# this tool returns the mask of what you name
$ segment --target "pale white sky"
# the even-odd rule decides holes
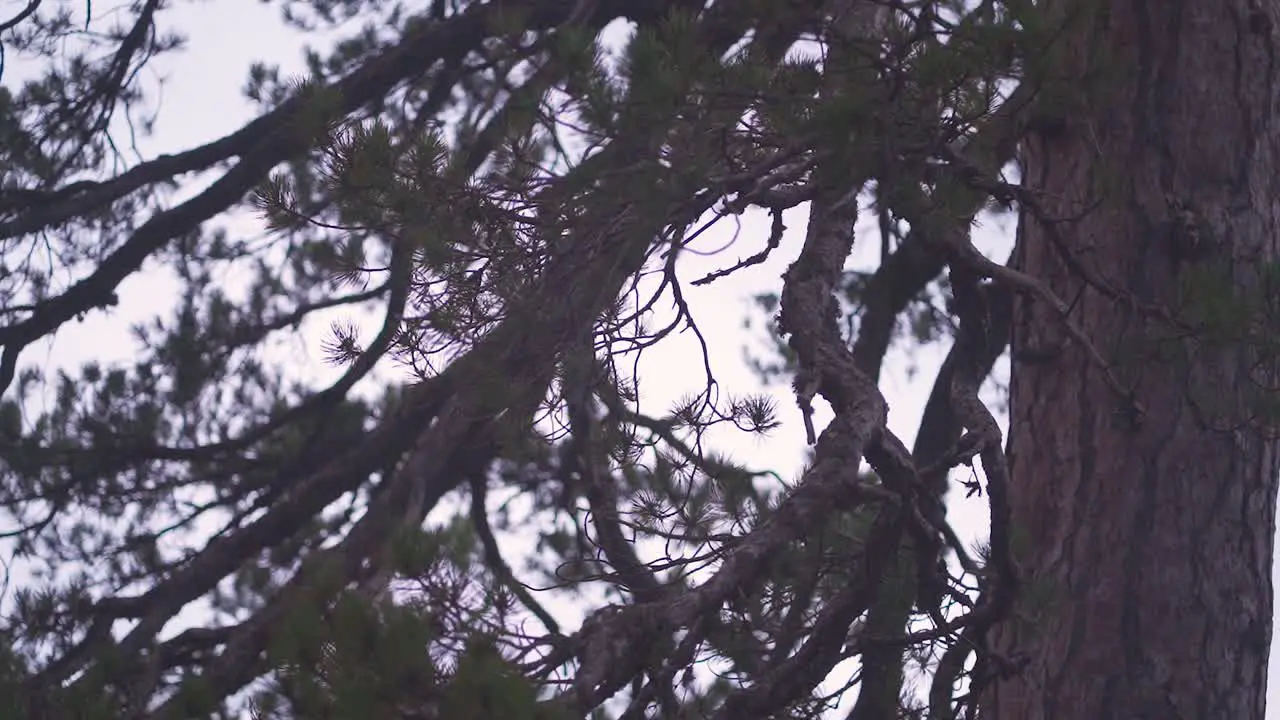
[[[163,28],[188,35],[188,50],[153,63],[145,82],[151,86],[163,80],[162,107],[156,135],[139,141],[144,158],[191,148],[239,128],[257,113],[242,95],[250,63],[261,60],[279,63],[285,76],[302,73],[301,51],[304,42],[323,47],[324,39],[316,34],[304,35],[281,25],[277,4],[267,5],[251,0],[204,0],[162,13]],[[694,287],[688,282],[762,249],[769,225],[763,215],[745,215],[737,244],[714,256],[689,256],[680,268],[685,294],[710,348],[712,368],[723,392],[757,392],[763,389],[743,359],[746,346],[758,342],[765,317],[749,301],[755,293],[780,290],[780,274],[797,254],[803,235],[805,210],[799,208],[787,217],[788,234],[770,261],[704,287]],[[153,270],[133,277],[121,287],[119,311],[109,318],[97,312],[82,323],[65,326],[52,341],[28,348],[22,357],[25,362],[73,368],[89,358],[104,362],[129,359],[133,345],[126,331],[130,323],[153,314],[164,296],[173,297],[175,286]],[[789,480],[797,475],[805,452],[803,427],[789,387],[772,388],[783,426],[766,438],[716,431],[713,447],[754,468],[774,470]],[[889,427],[910,445],[945,347],[892,351],[886,361],[881,385],[890,403]],[[690,332],[648,350],[640,366],[644,409],[656,415],[683,394],[703,388],[700,351]],[[986,512],[983,499],[963,500],[961,492],[951,499],[952,518],[962,537],[974,540],[985,535]],[[1003,260],[1012,242],[1013,220],[985,218],[975,240],[991,257]],[[303,371],[331,377],[335,370],[323,364],[320,345],[328,320],[316,323],[294,345],[307,359]],[[874,268],[879,243],[869,237],[856,248],[850,267]],[[9,52],[3,84],[12,88],[31,71],[31,65]],[[723,248],[734,230],[726,223],[700,240],[698,250]],[[1280,695],[1270,682],[1268,719],[1280,720]],[[249,232],[261,232],[254,218],[239,218],[234,227]],[[0,16],[26,1],[1,0]],[[95,19],[106,16],[112,7],[94,2]],[[744,321],[750,312],[755,330],[744,330]],[[1276,672],[1274,641],[1271,674]],[[558,614],[577,615],[570,607]],[[817,421],[827,422],[820,410]]]

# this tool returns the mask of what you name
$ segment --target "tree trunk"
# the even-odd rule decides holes
[[[1280,22],[1277,0],[1051,0],[1045,3],[1063,28],[1040,69],[1045,86],[1037,131],[1023,147],[1024,180],[1040,208],[1023,207],[1016,264],[1072,305],[1070,318],[1106,360],[1111,376],[1065,333],[1059,314],[1045,304],[1024,296],[1017,306],[1014,325],[1010,456],[1013,473],[1013,549],[1023,576],[1016,618],[1002,626],[994,645],[1023,668],[986,695],[986,715],[1004,720],[1263,719],[1272,612],[1271,575],[1279,448],[1256,409],[1271,396],[1258,382],[1275,383],[1274,352],[1258,344],[1278,337],[1276,320],[1258,307],[1241,310],[1251,293],[1261,296],[1262,270],[1280,257],[1279,103],[1273,22]],[[1162,315],[1208,318],[1209,333],[1177,330]],[[1239,305],[1214,315],[1211,301],[1228,299]]]

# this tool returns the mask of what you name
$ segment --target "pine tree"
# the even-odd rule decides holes
[[[41,75],[0,92],[0,485],[13,572],[0,626],[0,716],[42,718],[817,718],[928,718],[1262,717],[1272,607],[1269,580],[1276,487],[1273,249],[1270,24],[1276,3],[1186,1],[1148,18],[1143,3],[903,0],[545,0],[286,4],[285,22],[310,31],[364,25],[326,53],[311,52],[304,81],[256,64],[245,90],[260,115],[230,135],[176,153],[138,160],[125,151],[132,119],[164,107],[141,71],[182,50],[159,1],[143,0],[86,33],[76,5],[32,6],[0,30],[9,62],[39,58]],[[687,303],[683,287],[720,282],[794,241],[798,255],[774,293],[732,313],[767,315],[776,351],[754,357],[764,379],[791,382],[796,408],[718,381],[657,415],[647,408],[634,354],[726,311]],[[135,326],[129,361],[48,373],[39,363],[41,341],[77,336],[76,319],[127,312],[125,286],[157,272],[178,285],[177,302]],[[890,431],[880,378],[891,347],[948,346],[911,449]],[[707,437],[714,427],[762,434],[784,420],[806,425],[810,459],[797,479],[727,460]],[[692,279],[686,261],[708,229],[740,219],[766,247]],[[989,541],[967,547],[947,519],[947,499],[966,493],[988,502]],[[987,258],[972,242],[976,218],[1017,213],[1019,234],[1012,258]],[[297,373],[285,348],[327,326],[328,379]],[[1010,345],[1013,377],[1008,445],[997,421],[1005,398],[979,392]],[[848,270],[851,248],[872,241],[882,250],[873,271]],[[574,628],[548,607],[569,600],[586,614]],[[238,229],[247,217],[268,228],[267,241]],[[879,239],[854,232],[864,218],[878,220]]]

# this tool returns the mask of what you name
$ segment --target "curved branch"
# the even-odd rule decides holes
[[[130,193],[147,184],[237,156],[241,161],[201,193],[178,206],[154,215],[96,267],[95,271],[45,303],[29,318],[0,328],[0,393],[9,387],[16,372],[18,355],[25,347],[83,312],[117,304],[116,287],[170,240],[185,233],[238,202],[276,166],[311,148],[314,139],[296,131],[292,126],[310,110],[307,97],[297,96],[227,137],[181,155],[164,157],[137,167],[117,178],[66,198],[34,208],[33,212],[0,224],[0,239],[44,230]],[[473,4],[465,12],[438,23],[425,23],[410,33],[397,45],[322,91],[339,99],[337,112],[345,115],[385,95],[392,87],[441,61],[459,58],[478,47],[499,23],[498,16],[513,9],[507,4]],[[555,0],[528,0],[524,18],[526,31],[544,31],[561,24],[572,16],[572,6]],[[617,16],[655,14],[669,4],[660,0],[604,0],[596,5],[590,21],[602,25]],[[439,107],[424,109],[425,114],[437,111],[449,97],[449,92],[434,93]]]
[[[488,521],[486,504],[487,488],[483,478],[477,477],[471,481],[471,516],[473,525],[482,543],[486,562],[499,579],[543,625],[552,635],[560,635],[559,625],[546,609],[534,598],[524,583],[520,582],[503,557]]]
[[[731,720],[738,718],[770,717],[799,696],[815,687],[843,657],[850,626],[871,604],[880,590],[881,582],[894,556],[892,552],[880,552],[897,546],[904,521],[903,512],[882,508],[867,537],[867,545],[847,585],[824,606],[813,626],[805,643],[793,654],[775,665],[750,686],[729,695],[714,716],[714,720]]]
[[[322,407],[328,399],[340,399],[354,382],[345,375],[331,386],[309,397],[297,406],[235,438],[220,442],[184,447],[159,445],[150,439],[111,434],[108,428],[104,428],[104,435],[88,448],[23,448],[23,453],[37,453],[44,456],[32,463],[41,466],[63,464],[85,457],[91,457],[100,465],[111,467],[118,463],[152,460],[179,461],[203,460],[245,448],[261,440],[283,426]],[[227,343],[228,347],[235,348],[257,343],[271,333],[296,324],[312,312],[370,301],[392,289],[390,281],[368,291],[336,297],[300,306],[292,311],[248,329]],[[10,499],[17,502],[37,499],[19,497]],[[4,448],[7,441],[0,440],[0,449]]]
[[[903,553],[898,559],[898,570],[890,576],[899,587],[885,591],[868,612],[865,626],[870,637],[885,638],[901,635],[907,625],[913,603],[937,607],[939,598],[926,598],[925,592],[935,594],[946,587],[937,575],[938,542],[932,541],[922,544],[913,536],[904,545],[915,554]],[[942,458],[963,433],[963,426],[950,401],[952,382],[967,347],[957,342],[951,348],[938,373],[921,420],[912,458],[920,467]],[[900,710],[900,695],[903,684],[902,645],[872,644],[863,650],[861,682],[858,698],[847,716],[848,720],[873,720],[896,717]],[[1007,345],[1012,317],[1012,301],[1009,293],[992,285],[983,289],[991,294],[988,338],[976,359],[978,370],[985,379]],[[940,468],[921,476],[926,503],[934,503],[941,517],[930,519],[946,533],[945,506],[941,502],[947,490],[947,469]],[[913,576],[917,578],[914,588],[910,582]]]
[[[821,392],[835,410],[835,417],[818,439],[814,465],[768,519],[736,543],[711,578],[697,588],[668,599],[594,614],[575,637],[582,663],[573,688],[552,701],[585,713],[613,694],[635,671],[644,646],[673,629],[692,626],[702,617],[714,613],[731,598],[754,587],[767,572],[771,560],[787,544],[804,535],[827,518],[885,494],[853,481],[864,451],[877,437],[886,435],[887,404],[874,382],[856,368],[836,326],[837,311],[835,293],[841,268],[854,242],[849,213],[857,213],[852,191],[836,201],[816,201],[811,213],[809,233],[799,257],[785,273],[780,322],[800,360],[802,379],[797,385],[803,402],[805,391]],[[894,555],[894,547],[876,548],[877,552]],[[800,686],[788,686],[789,695]]]
[[[935,675],[931,692],[930,718],[952,718],[951,692],[970,652],[985,651],[987,630],[1010,612],[1019,580],[1010,548],[1009,467],[1002,445],[1002,434],[995,418],[978,397],[978,391],[985,374],[978,363],[988,331],[990,315],[980,289],[978,272],[970,267],[952,264],[951,271],[957,313],[961,319],[961,330],[956,341],[963,351],[951,385],[951,404],[958,418],[968,430],[955,447],[972,447],[980,456],[987,479],[987,493],[991,518],[989,571],[980,578],[980,613],[976,612],[961,639],[945,656]],[[988,658],[980,655],[979,664],[987,662]],[[936,702],[945,696],[945,704]]]
[[[594,416],[595,410],[591,389],[594,385],[592,374],[597,365],[589,342],[568,353],[564,363],[563,390],[572,436],[569,467],[564,468],[566,472],[578,471],[582,478],[591,516],[598,535],[598,543],[610,565],[614,568],[617,581],[632,594],[637,602],[655,601],[662,595],[663,587],[654,572],[639,559],[634,546],[624,535],[621,529],[615,480],[608,471],[607,457],[599,446],[598,420]]]
[[[890,342],[897,317],[911,300],[943,272],[947,258],[932,249],[928,231],[911,217],[907,207],[900,207],[904,189],[898,187],[897,192],[880,200],[910,222],[911,229],[897,250],[884,261],[869,281],[865,293],[865,307],[853,349],[855,359],[862,371],[878,377],[881,362]],[[968,186],[979,190],[1011,160],[1018,140],[1025,131],[1026,111],[1036,90],[1027,82],[1019,85],[979,128],[966,146],[967,170],[961,177],[948,177],[937,191],[938,195],[949,196]],[[971,192],[967,206],[960,208],[961,222],[971,221],[987,198],[983,192]],[[917,185],[904,191],[913,197],[921,194]],[[906,197],[905,204],[914,204],[915,199]]]
[[[13,17],[0,24],[0,32],[11,29],[15,27],[24,20],[34,14],[41,4],[41,0],[28,0],[27,5]]]

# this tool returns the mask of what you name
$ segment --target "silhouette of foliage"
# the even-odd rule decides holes
[[[127,139],[173,117],[139,79],[143,68],[183,46],[157,19],[173,8],[142,0],[82,33],[71,5],[33,6],[5,35],[10,56],[43,57],[40,75],[0,94],[0,492],[10,569],[1,627],[0,695],[5,717],[122,719],[191,717],[342,718],[819,717],[844,698],[856,718],[975,716],[981,691],[1018,664],[993,648],[992,632],[1012,616],[1019,577],[1003,434],[979,391],[1008,345],[1016,295],[1044,303],[1071,342],[1112,371],[1046,283],[977,251],[969,232],[980,213],[1040,212],[1009,166],[1026,134],[1061,113],[1044,56],[1062,25],[1025,0],[602,0],[434,1],[416,9],[383,1],[282,3],[283,21],[297,28],[348,32],[333,48],[307,51],[307,78],[293,81],[265,62],[252,66],[244,93],[259,115],[223,138],[151,158],[133,156]],[[753,308],[698,308],[685,293],[762,263],[790,243],[796,258],[762,305],[772,350],[752,357],[764,379],[791,381],[812,450],[797,479],[731,461],[708,440],[713,427],[760,435],[781,422],[770,396],[720,384],[704,356],[678,371],[705,373],[705,387],[660,414],[644,409],[636,356],[686,331],[706,345],[700,324]],[[891,346],[950,345],[910,450],[889,430],[879,376]],[[37,365],[41,342],[79,336],[73,320],[138,312],[129,361],[50,371]],[[1271,294],[1235,295],[1201,279],[1193,320],[1239,344],[1237,317],[1262,314]],[[686,261],[705,232],[740,219],[750,231],[716,273],[690,277]],[[990,538],[977,552],[948,524],[946,495],[957,486],[988,502]],[[145,275],[174,284],[173,302],[125,308],[121,288]],[[875,221],[879,254],[871,270],[847,267],[861,218]],[[288,354],[300,339],[325,357],[329,373],[304,373]],[[834,417],[821,429],[812,418],[820,397]],[[784,240],[786,226],[806,227],[802,240]],[[581,623],[555,607],[580,607]]]

